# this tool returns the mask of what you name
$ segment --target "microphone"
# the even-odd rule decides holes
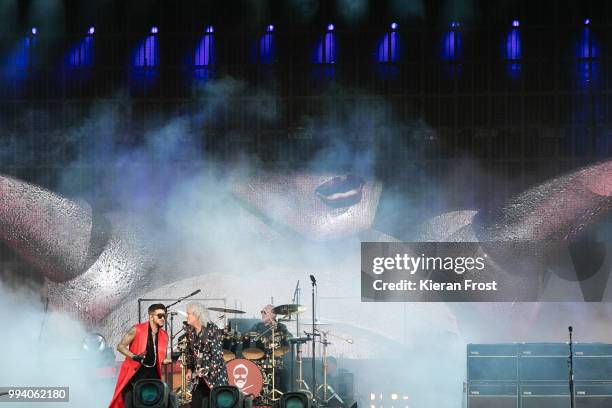
[[[310,275],[310,279],[313,285],[316,285],[316,280],[314,276],[315,275]]]
[[[201,289],[199,289],[195,291],[186,297],[196,296],[195,295],[201,292]]]
[[[569,326],[568,329],[570,333],[574,330],[573,329],[572,326]]]

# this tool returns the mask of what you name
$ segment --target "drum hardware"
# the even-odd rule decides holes
[[[323,383],[316,390],[316,394],[322,394],[320,398],[324,404],[325,404],[333,398],[337,398],[341,403],[344,403],[331,386],[327,382],[327,369],[328,365],[327,360],[327,345],[333,344],[327,340],[327,336],[329,332],[321,331],[321,338],[320,342],[323,347],[322,359],[323,357]],[[329,398],[327,397],[329,392]]]
[[[306,382],[303,377],[303,363],[301,345],[311,340],[309,337],[303,337],[301,338],[295,338],[288,340],[292,343],[296,345],[296,363],[298,367],[298,378],[296,380],[298,391],[306,393],[309,397],[309,399],[313,397],[312,393],[309,388],[308,384]]]
[[[327,326],[332,324],[331,322],[327,322],[318,320],[315,320],[315,326]],[[301,323],[307,326],[311,326],[312,325],[312,321],[310,320],[306,321],[302,321]]]
[[[242,338],[242,354],[246,359],[253,360],[258,360],[264,357],[265,353],[262,349],[263,347],[262,343],[259,341],[261,337],[258,332],[249,332],[244,334]]]
[[[226,368],[228,375],[229,384],[238,387],[245,396],[259,397],[261,394],[262,388],[264,384],[264,376],[260,368],[252,361],[245,359],[234,359],[226,364]]]
[[[223,313],[236,314],[243,314],[247,312],[241,310],[235,309],[224,308],[216,307],[208,307],[210,308],[206,308],[210,311],[214,311]]]
[[[238,341],[238,334],[232,332],[229,325],[224,328],[223,332],[222,343],[222,349],[224,361],[227,362],[235,358],[236,358],[237,345]]]
[[[298,304],[283,304],[285,305],[280,305],[273,308],[272,312],[277,315],[289,316],[293,314],[298,314],[303,312],[307,309],[303,306]]]
[[[271,327],[272,333],[271,341],[271,346],[272,351],[271,358],[272,366],[271,370],[272,384],[272,388],[270,392],[270,396],[269,396],[272,401],[278,401],[283,394],[282,392],[276,389],[275,384],[275,371],[276,367],[275,360],[275,354],[277,342],[274,340],[276,339],[275,332],[276,325],[273,324]]]

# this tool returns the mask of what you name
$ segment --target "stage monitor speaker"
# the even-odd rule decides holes
[[[595,408],[612,407],[612,384],[608,383],[575,383],[575,408]]]
[[[499,383],[475,382],[468,384],[467,393],[467,408],[518,408],[517,383]]]
[[[518,344],[468,344],[467,349],[467,378],[468,382],[477,381],[497,381],[514,382],[518,380]]]
[[[521,381],[566,381],[568,377],[567,361],[569,354],[569,345],[562,343],[527,343],[520,346],[519,371],[519,377]]]
[[[559,383],[553,384],[546,384],[542,383],[534,384],[522,384],[519,389],[521,405],[521,408],[558,408],[569,407],[570,399],[569,387],[567,383]]]

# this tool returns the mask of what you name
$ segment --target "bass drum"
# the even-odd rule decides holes
[[[256,397],[260,396],[263,385],[263,375],[259,367],[252,361],[245,359],[234,359],[226,363],[226,367],[228,375],[229,384],[240,389],[245,396],[251,396]]]

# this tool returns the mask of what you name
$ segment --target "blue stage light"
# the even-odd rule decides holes
[[[95,29],[92,25],[88,30],[88,34],[91,35],[93,35],[95,33]]]
[[[78,43],[71,46],[66,56],[66,65],[71,68],[86,67],[91,67],[94,63],[94,39],[92,30],[90,29],[85,37],[80,41]]]
[[[274,26],[272,25],[268,25],[266,31],[269,32],[273,32],[274,30]]]
[[[329,25],[328,23],[327,30],[329,31],[333,31],[335,28],[334,24],[330,23]]]
[[[32,27],[31,30],[31,34],[33,35],[37,35],[38,31],[36,27]]]
[[[512,27],[506,36],[503,48],[503,58],[506,59],[506,71],[512,79],[519,79],[522,69],[522,65],[521,61],[522,55],[522,49],[520,32],[519,28],[520,24],[518,20],[513,20],[511,25]]]
[[[390,26],[392,30],[397,30],[398,28],[398,24],[394,22],[390,24],[392,25]]]
[[[158,28],[157,26],[153,26],[151,29],[151,34],[157,34],[158,32]]]
[[[260,37],[259,44],[259,62],[263,64],[271,64],[275,62],[276,58],[276,46],[274,36],[274,34],[269,30]]]
[[[459,22],[454,21],[452,22],[451,23],[451,28],[458,28],[460,26]]]
[[[584,20],[584,24],[587,25],[591,24],[590,23],[590,18],[589,20],[588,18]]]
[[[443,46],[442,55],[444,60],[449,61],[454,61],[460,58],[461,54],[461,38],[460,33],[456,29],[459,25],[451,25],[452,29],[444,34]]]
[[[213,26],[208,26],[205,28],[205,32],[208,33],[213,33],[214,31],[214,30]]]

